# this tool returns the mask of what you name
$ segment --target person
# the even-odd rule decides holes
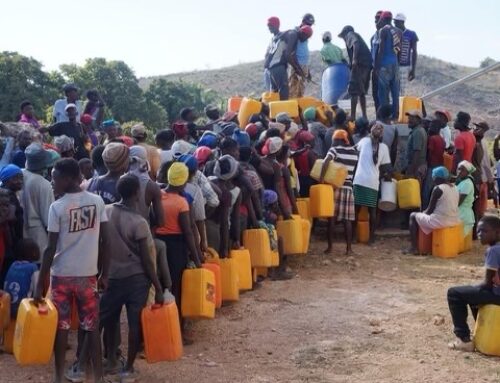
[[[18,193],[23,189],[24,182],[23,173],[21,169],[15,165],[9,164],[0,170],[0,176],[1,188],[4,189],[8,192],[10,203],[13,207],[14,211],[14,215],[10,217],[9,221],[10,243],[14,246],[21,240],[23,239],[24,221],[24,212],[18,197]]]
[[[204,130],[208,130],[218,134],[221,132],[221,127],[219,123],[221,122],[221,115],[219,110],[217,106],[213,105],[207,105],[204,109],[205,114],[208,119],[208,121],[204,128]],[[267,86],[266,89],[270,89]]]
[[[434,113],[434,118],[438,121],[440,128],[440,133],[441,137],[445,140],[445,148],[448,152],[451,148],[452,143],[451,130],[448,124],[451,120],[451,115],[448,111],[444,110],[439,110]]]
[[[156,180],[156,176],[159,169],[161,160],[157,148],[146,143],[147,137],[146,127],[141,124],[137,124],[132,127],[131,132],[132,137],[137,141],[139,146],[145,147],[147,154],[147,160],[149,164],[149,174],[152,180]]]
[[[198,132],[200,129],[195,122],[198,118],[195,111],[193,107],[186,107],[182,108],[179,114],[181,121],[185,123],[187,130],[188,134],[186,138],[189,142],[194,144],[198,138]]]
[[[81,190],[79,186],[81,177],[77,160],[66,158],[56,162],[52,171],[52,178],[55,194],[63,196],[51,204],[48,221],[49,243],[44,253],[38,281],[34,296],[35,303],[41,303],[45,280],[50,274],[51,282],[51,298],[58,312],[58,323],[54,349],[55,359],[55,383],[64,382],[64,369],[68,335],[71,324],[71,306],[75,300],[77,305],[80,328],[84,333],[83,340],[89,347],[95,382],[103,382],[103,374],[100,339],[98,330],[99,312],[99,299],[98,290],[106,290],[108,282],[109,256],[110,255],[107,230],[107,217],[104,204],[101,198],[91,193]]]
[[[410,133],[407,144],[406,156],[407,161],[406,165],[405,174],[408,178],[414,178],[419,180],[420,186],[422,188],[425,178],[427,170],[427,141],[428,139],[427,134],[422,126],[422,113],[418,110],[414,110],[406,113],[408,117],[408,128],[410,129]]]
[[[327,31],[322,35],[323,46],[320,52],[321,56],[322,62],[328,66],[336,64],[343,63],[344,61],[343,53],[341,48],[335,45],[331,42],[332,38],[331,32]]]
[[[392,124],[392,107],[386,104],[379,107],[377,111],[377,119],[383,124],[384,128],[383,134],[383,138],[382,142],[387,145],[390,151],[391,161],[393,167],[397,159],[398,143],[398,131],[396,126]]]
[[[125,175],[117,183],[117,190],[121,197],[120,202],[107,206],[106,210],[110,235],[112,236],[109,272],[109,283],[101,298],[100,305],[100,324],[106,331],[107,368],[117,366],[118,339],[113,336],[119,327],[121,310],[126,306],[128,327],[128,351],[125,365],[120,373],[120,381],[129,381],[133,378],[137,378],[137,373],[134,369],[134,362],[141,345],[141,332],[140,319],[141,311],[146,305],[150,288],[152,284],[155,291],[155,304],[163,304],[163,290],[155,271],[155,267],[150,253],[153,240],[148,222],[137,211],[137,207],[140,203],[140,183],[135,175]]]
[[[67,113],[67,105],[71,104],[74,105],[75,111],[74,117],[76,122],[80,122],[80,117],[83,112],[83,107],[82,103],[79,99],[78,89],[75,84],[66,84],[63,89],[65,94],[65,98],[56,100],[53,109],[53,122],[56,123],[69,122],[70,120],[69,116]]]
[[[347,122],[347,114],[342,108],[337,109],[335,114],[333,126],[326,129],[324,140],[324,148],[327,152],[332,146],[333,135],[335,131],[340,129],[343,130],[348,131]],[[348,133],[349,140],[351,138]]]
[[[104,140],[102,143],[104,145],[108,144],[110,142],[115,139],[120,135],[117,124],[116,123],[113,119],[109,119],[104,121],[103,121],[102,125],[105,135],[103,136]]]
[[[307,25],[302,25],[295,31],[298,33],[292,33],[296,30],[287,31],[287,43],[291,49],[292,53],[288,58],[292,68],[289,80],[290,98],[298,98],[303,97],[305,89],[305,82],[311,80],[311,74],[309,68],[310,53],[308,46],[308,41],[311,37],[313,33],[311,26]]]
[[[379,31],[381,27],[380,23],[379,25],[380,17],[383,11],[378,10],[374,17],[376,30],[370,40],[370,47],[372,58],[372,62],[375,62],[378,49],[380,41],[379,36]],[[378,112],[380,105],[378,98],[378,76],[376,71],[372,71],[371,81],[372,89],[372,95],[374,103],[375,109]]]
[[[399,80],[398,57],[398,51],[400,44],[399,36],[392,24],[392,14],[385,10],[380,16],[379,24],[381,25],[379,32],[379,44],[376,57],[374,64],[374,71],[376,71],[378,79],[378,101],[380,106],[390,103],[389,97],[392,99],[392,114],[394,119],[397,119],[399,115]]]
[[[32,133],[29,129],[21,129],[17,135],[17,148],[15,148],[12,154],[12,163],[20,168],[24,168],[26,161],[25,151],[28,146],[33,142],[33,138]],[[8,145],[6,145],[6,152],[8,148]]]
[[[363,138],[368,136],[370,132],[370,125],[369,121],[365,118],[364,117],[360,117],[355,120],[355,125],[353,137],[353,143],[358,144]]]
[[[90,152],[91,149],[99,144],[99,139],[95,131],[94,130],[94,122],[93,117],[89,114],[84,113],[81,117],[80,122],[82,126],[84,132],[88,137],[89,140],[85,143],[86,150]]]
[[[454,124],[454,128],[460,132],[455,136],[454,145],[455,150],[454,155],[454,162],[453,169],[456,170],[459,163],[464,160],[471,163],[474,150],[476,144],[476,140],[473,134],[470,130],[469,125],[471,118],[469,114],[460,110],[457,114]]]
[[[406,17],[403,13],[398,13],[394,18],[395,27],[402,31],[401,50],[399,54],[399,63],[400,85],[400,95],[404,97],[407,93],[407,88],[408,82],[414,81],[418,55],[417,50],[417,44],[419,40],[417,35],[414,31],[407,29],[405,25]]]
[[[318,157],[311,147],[314,144],[315,138],[308,130],[300,130],[289,144],[292,151],[291,154],[298,172],[298,176],[300,188],[299,195],[303,198],[309,197],[310,187],[316,182],[310,177],[310,173],[314,164]]]
[[[434,230],[457,225],[460,221],[458,209],[459,195],[457,187],[449,182],[450,175],[447,169],[443,166],[438,166],[432,170],[432,176],[435,186],[432,192],[429,204],[426,210],[422,212],[411,212],[409,223],[410,233],[410,248],[403,252],[409,254],[418,254],[418,249],[417,245],[419,228],[426,236]]]
[[[271,90],[272,86],[270,66],[274,54],[280,43],[282,44],[281,48],[284,48],[284,41],[279,40],[283,38],[283,34],[280,30],[280,18],[273,16],[268,18],[267,23],[268,28],[272,36],[271,40],[266,51],[264,62],[264,83],[266,91]],[[288,87],[288,80],[285,86]]]
[[[105,109],[105,103],[102,97],[98,91],[94,89],[87,91],[86,96],[88,101],[85,105],[84,111],[83,113],[92,116],[93,127],[100,127],[103,120]]]
[[[169,162],[173,160],[173,153],[171,149],[175,139],[174,131],[170,129],[165,129],[157,132],[155,136],[155,143],[158,148],[158,150],[160,157],[160,165]]]
[[[486,122],[483,121],[478,123],[474,123],[474,133],[477,142],[479,142],[482,148],[483,155],[480,161],[481,175],[481,183],[478,204],[478,215],[476,221],[483,216],[487,208],[488,193],[493,195],[496,193],[492,168],[492,163],[488,146],[487,140],[484,139],[484,135],[490,128]],[[492,199],[496,200],[495,195]]]
[[[20,118],[19,118],[18,122],[25,123],[31,125],[33,128],[38,129],[40,128],[40,125],[34,114],[34,108],[31,102],[29,101],[23,101],[20,106],[21,114]]]
[[[80,185],[80,186],[83,190],[87,190],[90,183],[95,174],[95,173],[92,162],[89,158],[84,158],[79,161],[78,162],[80,170],[82,177],[82,181]]]
[[[24,212],[23,219],[24,230],[23,228],[24,237],[32,239],[40,249],[45,249],[48,244],[48,235],[47,231],[49,211],[50,206],[54,201],[54,195],[51,184],[46,178],[48,169],[52,167],[59,156],[53,155],[50,151],[46,150],[38,143],[32,143],[26,150],[26,167],[23,171],[23,177],[24,183],[20,198],[20,202]]]
[[[73,139],[63,134],[54,138],[54,145],[55,145],[59,153],[62,158],[72,158],[75,156],[74,141]]]
[[[475,217],[473,207],[474,202],[476,198],[476,187],[472,175],[476,169],[470,162],[464,160],[458,164],[457,171],[457,186],[459,193],[459,215],[464,227],[463,232],[464,238],[471,233],[475,223]]]
[[[92,193],[97,194],[102,198],[105,204],[111,204],[119,201],[120,197],[116,189],[116,184],[119,178],[127,171],[129,164],[129,148],[122,143],[108,143],[102,153],[102,158],[106,167],[108,170],[106,174],[93,179],[89,184],[88,191]]]
[[[75,103],[70,103],[65,106],[65,112],[68,120],[59,121],[47,128],[40,128],[40,133],[45,133],[47,132],[53,137],[65,135],[73,139],[76,160],[90,156],[85,147],[85,143],[89,140],[79,121],[78,107]]]
[[[37,264],[40,259],[40,249],[34,240],[27,238],[18,243],[14,250],[14,261],[7,272],[3,288],[10,296],[11,300],[11,318],[16,321],[19,305],[23,299],[32,297],[38,280],[39,273]]]
[[[449,349],[472,352],[475,348],[467,321],[468,313],[468,307],[470,307],[474,320],[476,320],[480,305],[484,305],[491,304],[500,305],[500,280],[498,271],[500,267],[500,246],[497,244],[500,239],[500,219],[492,215],[486,215],[479,221],[477,230],[479,239],[482,245],[487,245],[485,256],[485,274],[483,282],[477,285],[455,286],[450,288],[447,293],[448,304],[454,327],[454,333],[458,339],[448,344]]]
[[[334,217],[328,219],[329,224],[328,231],[328,246],[324,253],[326,254],[331,253],[332,247],[335,221],[339,222],[343,222],[346,245],[346,255],[352,255],[352,234],[353,236],[352,222],[355,221],[355,205],[352,184],[354,173],[358,160],[358,152],[356,148],[351,145],[347,131],[341,129],[334,131],[333,138],[333,145],[329,150],[323,162],[321,170],[319,183],[323,183],[327,168],[331,160],[346,167],[348,172],[347,176],[342,187],[336,188],[334,192],[335,204],[335,208]]]
[[[443,166],[444,162],[443,156],[445,152],[445,142],[440,133],[440,126],[438,120],[431,120],[430,127],[428,132],[427,149],[427,175],[424,184],[422,196],[422,206],[425,211],[429,203],[432,190],[433,189],[432,174],[433,169],[440,166]]]
[[[351,118],[356,119],[356,110],[359,99],[363,117],[367,118],[366,105],[366,94],[369,87],[371,68],[372,70],[372,60],[370,51],[365,42],[359,34],[355,32],[353,27],[348,25],[344,27],[338,36],[344,40],[349,58],[350,69],[350,77],[349,81],[348,92],[351,97]]]
[[[103,145],[99,145],[95,147],[94,147],[91,153],[92,166],[96,174],[94,175],[99,176],[105,175],[108,171],[104,162],[102,155],[105,148],[105,146]]]
[[[317,113],[316,108],[312,107],[308,107],[303,113],[305,121],[307,125],[307,129],[314,137],[314,144],[312,148],[318,158],[323,158],[328,148],[325,147],[325,138],[327,129],[324,124],[317,120]]]
[[[390,181],[391,171],[389,148],[381,141],[383,136],[383,125],[377,122],[371,127],[370,136],[362,138],[356,145],[359,155],[358,163],[353,180],[353,189],[356,208],[356,216],[358,216],[360,208],[365,205],[368,208],[370,217],[369,221],[370,231],[370,237],[369,242],[374,244],[375,238],[376,216],[380,175]]]

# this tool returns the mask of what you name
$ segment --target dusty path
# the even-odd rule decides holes
[[[402,238],[385,238],[372,248],[360,244],[353,249],[359,254],[355,259],[339,255],[325,256],[320,253],[325,245],[313,237],[313,244],[308,257],[293,262],[293,268],[298,274],[294,280],[283,282],[264,282],[261,289],[243,294],[240,302],[219,311],[216,320],[195,323],[193,327],[196,341],[194,345],[185,348],[185,356],[178,362],[148,365],[142,360],[136,364],[141,376],[140,382],[174,382],[178,383],[231,382],[263,383],[268,382],[436,382],[471,383],[500,381],[500,360],[475,354],[465,354],[448,351],[446,345],[453,337],[445,298],[447,288],[451,285],[476,281],[482,277],[482,248],[476,244],[473,251],[454,260],[443,260],[430,257],[410,257],[401,255],[399,250],[403,245]],[[50,367],[18,367],[11,356],[0,355],[0,382],[50,382]],[[336,244],[336,254],[341,254],[342,244]]]

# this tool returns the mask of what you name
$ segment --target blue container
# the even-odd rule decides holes
[[[337,104],[338,100],[346,95],[350,76],[350,71],[347,65],[343,63],[338,63],[330,66],[324,70],[322,77],[322,101],[330,105]]]

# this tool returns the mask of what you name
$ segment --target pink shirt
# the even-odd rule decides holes
[[[40,127],[39,123],[38,122],[35,118],[29,117],[24,114],[21,114],[21,116],[18,122],[20,122],[30,124],[36,129],[39,129]]]

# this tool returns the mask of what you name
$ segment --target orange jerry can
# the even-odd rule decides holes
[[[324,218],[333,217],[334,213],[334,193],[332,185],[322,184],[318,184],[311,186],[310,191],[310,206],[311,216],[315,218]]]
[[[311,222],[307,220],[303,219],[301,219],[302,233],[303,255],[307,254],[309,248],[310,240],[311,226]]]
[[[262,108],[262,103],[257,100],[245,97],[241,102],[238,113],[238,120],[240,128],[244,129],[248,123],[249,120],[252,115],[260,113]]]
[[[457,257],[460,250],[461,244],[463,240],[463,228],[461,224],[455,226],[439,229],[434,230],[432,236],[432,255],[443,258],[452,258]]]
[[[14,336],[15,332],[16,320],[12,319],[9,324],[6,330],[4,330],[3,335],[3,348],[4,352],[11,354],[13,353],[13,344]]]
[[[427,255],[432,253],[432,232],[428,234],[425,234],[419,227],[418,236],[418,244],[417,249],[419,254],[423,255]]]
[[[249,229],[243,231],[243,245],[250,253],[251,259],[251,263],[252,267],[271,267],[271,249],[269,236],[268,232],[264,229]]]
[[[369,242],[370,234],[369,222],[365,221],[358,221],[357,224],[357,239],[359,243],[367,243]]]
[[[363,222],[369,222],[369,218],[370,218],[368,209],[366,206],[362,206],[359,210],[358,216],[357,220]]]
[[[296,198],[296,203],[299,214],[302,218],[307,220],[311,222],[312,224],[312,219],[310,209],[310,199],[308,198]]]
[[[37,307],[32,299],[25,298],[21,301],[18,310],[13,346],[13,352],[17,362],[21,365],[46,364],[50,361],[52,354],[57,328],[58,314],[56,309],[51,300],[47,299]]]
[[[195,318],[193,319],[204,318],[211,319],[215,317],[215,274],[206,268],[198,268],[196,269],[185,269],[182,276],[181,315],[186,318]]]
[[[0,331],[4,331],[9,326],[11,318],[11,301],[10,294],[5,291],[1,290],[0,291]]]
[[[239,301],[239,291],[238,270],[236,260],[231,258],[226,258],[224,259],[220,259],[221,274],[222,284],[222,301]]]
[[[218,264],[214,263],[205,263],[201,266],[206,269],[211,271],[214,273],[215,281],[215,307],[217,308],[221,308],[222,306],[222,284],[220,267]]]
[[[447,169],[450,173],[453,167],[453,155],[449,154],[446,151],[443,155],[443,164]]]
[[[268,92],[270,91],[262,93],[261,98],[262,102],[267,104],[274,101],[278,101],[280,100],[280,96],[278,92]]]
[[[276,229],[279,237],[283,237],[283,251],[285,255],[302,254],[303,250],[302,219],[300,217],[299,219],[293,218],[295,219],[283,220],[279,220],[277,223]]]
[[[237,113],[239,111],[241,103],[242,103],[243,97],[238,96],[234,96],[234,97],[229,98],[227,104],[227,111],[233,112]]]
[[[298,104],[297,100],[284,100],[282,101],[274,101],[269,103],[270,113],[270,118],[274,119],[280,113],[284,112],[288,114],[292,119],[299,117]]]
[[[244,291],[251,290],[253,286],[252,281],[252,276],[251,259],[249,251],[246,249],[241,249],[237,250],[230,250],[230,258],[235,259],[237,265],[239,286],[239,291]]]
[[[176,302],[165,305],[154,305],[145,307],[141,313],[141,319],[143,331],[145,356],[148,363],[154,363],[164,361],[174,361],[180,359],[183,353],[182,337],[180,327],[178,311]]]

